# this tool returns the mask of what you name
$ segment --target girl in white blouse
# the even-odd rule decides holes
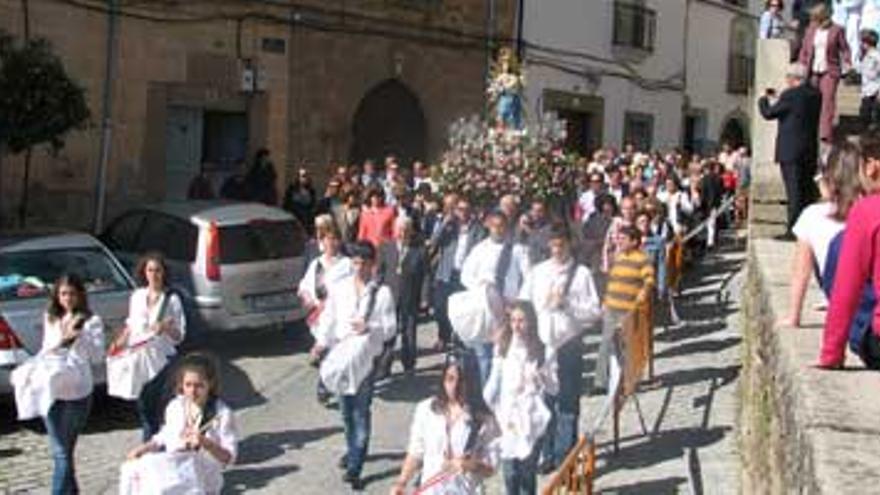
[[[443,369],[441,389],[435,397],[423,400],[417,405],[412,423],[407,454],[399,477],[391,491],[391,495],[402,495],[420,467],[421,473],[419,487],[416,493],[423,495],[456,494],[472,494],[481,492],[482,480],[493,474],[497,463],[497,441],[499,434],[497,423],[480,396],[476,370],[465,374],[464,361],[452,355]]]
[[[94,386],[91,367],[93,363],[102,362],[104,354],[104,331],[101,319],[90,312],[85,288],[81,280],[73,275],[64,275],[54,283],[50,302],[45,315],[42,347],[38,356],[21,370],[24,375],[13,380],[37,395],[32,396],[43,419],[49,437],[50,449],[54,462],[52,494],[78,493],[74,464],[74,449],[79,435],[85,427],[91,406],[92,391]],[[23,404],[19,404],[21,414]]]
[[[232,411],[219,397],[219,376],[218,367],[213,357],[203,353],[192,353],[180,360],[175,379],[177,395],[165,408],[165,420],[161,430],[147,442],[131,451],[121,470],[121,492],[142,493],[142,488],[148,488],[151,493],[180,494],[219,494],[223,486],[223,469],[234,462],[237,454],[237,430]]]
[[[142,286],[131,294],[126,327],[114,343],[114,349],[128,349],[135,353],[149,350],[149,364],[139,368],[148,370],[150,376],[142,377],[146,382],[137,396],[137,406],[142,428],[142,436],[145,441],[153,436],[159,429],[162,411],[171,394],[169,387],[169,372],[172,360],[177,353],[176,348],[184,339],[186,331],[186,322],[183,305],[179,296],[170,290],[167,284],[168,270],[163,256],[158,253],[147,253],[138,261],[135,273]],[[109,384],[110,393],[113,394],[113,384]]]
[[[494,412],[501,429],[500,454],[506,493],[512,495],[536,493],[538,459],[540,450],[540,441],[553,415],[544,400],[545,395],[555,395],[557,387],[555,357],[545,358],[545,347],[538,335],[536,314],[532,303],[525,301],[515,301],[510,310],[508,323],[501,333],[495,347],[492,371],[484,391],[484,397]]]
[[[324,226],[316,225],[321,254],[310,262],[306,271],[298,286],[298,294],[308,312],[306,320],[314,336],[317,327],[318,321],[327,300],[328,288],[344,279],[352,274],[352,267],[350,258],[341,254],[341,235],[332,222]],[[318,402],[328,406],[332,395],[318,378],[317,383],[317,389],[316,393]],[[315,366],[319,365],[323,356],[316,355],[311,364]]]

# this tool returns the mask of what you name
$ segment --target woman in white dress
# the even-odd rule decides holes
[[[537,318],[534,307],[528,301],[516,301],[510,309],[508,322],[495,345],[492,371],[484,391],[484,397],[494,412],[501,430],[500,455],[506,494],[511,495],[531,495],[537,492],[537,467],[541,440],[551,419],[551,412],[544,400],[545,395],[554,395],[557,391],[555,356],[545,357],[545,347],[538,334]]]
[[[171,395],[169,375],[173,358],[177,355],[176,347],[183,342],[186,330],[186,321],[181,298],[167,286],[168,270],[164,258],[160,253],[148,253],[138,261],[135,273],[141,287],[135,290],[130,297],[129,310],[125,328],[116,339],[110,353],[130,360],[131,383],[122,388],[127,388],[126,393],[117,393],[116,374],[111,371],[113,358],[108,359],[108,393],[127,399],[137,399],[137,406],[142,428],[142,438],[146,441],[158,432],[164,407]]]
[[[474,494],[480,492],[483,480],[494,473],[497,462],[497,441],[500,433],[495,419],[484,403],[478,389],[479,384],[475,369],[466,374],[464,360],[451,355],[442,372],[441,390],[436,396],[421,401],[416,407],[411,429],[408,449],[400,474],[391,491],[391,495],[402,495],[421,467],[420,485],[415,492],[420,495]]]
[[[74,464],[74,449],[79,435],[85,427],[90,410],[92,393],[94,385],[91,366],[104,360],[104,328],[101,319],[90,312],[85,288],[81,280],[74,275],[66,275],[59,278],[54,285],[45,317],[42,347],[38,355],[15,370],[13,375],[20,418],[24,419],[38,415],[43,419],[49,439],[50,449],[54,462],[52,494],[78,493]]]
[[[220,494],[223,486],[223,469],[234,462],[237,454],[237,430],[232,411],[219,397],[219,372],[214,358],[204,353],[192,353],[183,358],[177,367],[176,378],[176,396],[165,409],[165,420],[161,430],[148,441],[131,451],[121,469],[120,493],[127,494],[160,493],[166,495]]]

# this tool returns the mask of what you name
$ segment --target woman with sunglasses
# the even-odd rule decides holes
[[[394,495],[402,495],[421,467],[421,476],[415,493],[422,495],[435,495],[451,493],[468,494],[480,493],[482,481],[493,474],[497,460],[497,442],[500,432],[492,414],[481,397],[475,366],[465,366],[466,361],[455,355],[450,355],[441,375],[441,388],[434,397],[424,400],[417,405],[411,427],[409,444],[401,472],[390,493]]]
[[[784,5],[783,0],[768,0],[765,4],[765,11],[760,15],[759,26],[759,35],[761,39],[778,39],[783,37],[785,22],[783,17]]]

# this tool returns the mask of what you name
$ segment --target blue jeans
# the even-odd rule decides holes
[[[488,380],[491,370],[493,354],[493,343],[479,343],[477,344],[468,344],[468,350],[476,362],[478,370],[480,382],[480,390],[482,390]]]
[[[356,394],[352,395],[342,395],[339,399],[340,409],[344,424],[347,451],[345,457],[347,465],[347,473],[352,476],[359,477],[368,451],[371,429],[371,407],[373,392],[373,376],[372,372],[360,386]]]
[[[173,365],[175,357],[169,358],[169,362],[152,380],[145,384],[137,401],[137,409],[142,431],[142,441],[147,442],[160,430],[164,417],[164,411],[165,407],[173,395]]]
[[[537,493],[537,472],[538,446],[536,446],[528,457],[524,459],[502,459],[502,469],[506,495],[533,495]]]
[[[52,480],[52,495],[58,495],[77,494],[79,491],[75,476],[74,459],[74,450],[78,436],[85,429],[91,406],[91,394],[85,398],[71,401],[57,400],[53,403],[47,416],[43,418],[49,440],[50,450],[54,463],[54,468]]]
[[[583,346],[581,338],[577,337],[570,340],[559,348],[557,355],[559,391],[558,396],[547,396],[547,403],[553,415],[543,438],[542,451],[544,462],[550,464],[555,468],[561,465],[569,451],[575,446],[577,440],[581,393],[583,388]]]

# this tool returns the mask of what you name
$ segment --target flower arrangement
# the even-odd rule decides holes
[[[563,146],[566,135],[566,124],[552,113],[548,113],[536,124],[519,129],[510,129],[501,124],[494,124],[475,116],[460,119],[449,126],[449,148],[443,156],[436,178],[442,192],[456,192],[469,198],[475,206],[492,207],[503,195],[512,194],[524,201],[539,199],[553,202],[571,195],[575,189],[574,167],[578,157],[565,153]]]

